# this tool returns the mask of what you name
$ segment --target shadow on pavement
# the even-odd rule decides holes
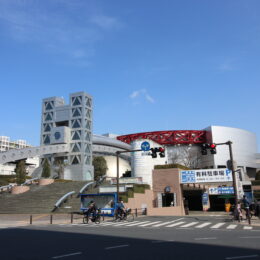
[[[1,260],[28,260],[63,259],[74,260],[85,259],[100,259],[104,260],[109,259],[118,259],[122,260],[127,259],[131,260],[142,259],[156,259],[161,260],[165,259],[188,260],[209,260],[232,259],[232,257],[251,256],[243,259],[260,259],[260,250],[250,249],[240,247],[220,246],[215,245],[168,241],[155,241],[151,239],[143,239],[122,237],[111,234],[111,236],[105,235],[101,235],[54,231],[23,229],[22,228],[16,229],[4,229],[0,231]]]

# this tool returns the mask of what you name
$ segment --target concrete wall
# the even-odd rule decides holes
[[[145,192],[144,194],[140,193],[134,193],[134,198],[130,198],[128,199],[128,203],[124,203],[126,204],[126,207],[133,209],[140,209],[144,208],[151,209],[153,206],[153,202],[154,198],[153,194],[154,194],[152,190],[145,190]]]
[[[160,169],[156,170],[153,170],[153,190],[155,194],[155,198],[157,193],[164,193],[164,190],[166,186],[170,187],[172,193],[176,193],[177,197],[177,206],[181,206],[182,204],[182,194],[179,179],[179,170],[177,169]]]

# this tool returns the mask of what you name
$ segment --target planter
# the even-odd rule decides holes
[[[13,188],[12,186],[11,194],[20,194],[26,192],[30,190],[30,187],[26,186],[14,186]]]
[[[54,183],[54,179],[40,179],[39,181],[39,185],[42,185],[40,186],[44,185],[48,185]]]

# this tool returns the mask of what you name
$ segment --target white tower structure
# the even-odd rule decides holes
[[[55,170],[55,166],[58,167],[62,164],[64,168],[61,178],[75,180],[93,180],[92,151],[92,97],[84,92],[79,92],[70,94],[70,101],[69,105],[66,105],[64,99],[59,97],[43,98],[42,107],[41,136],[41,145],[69,144],[70,148],[69,153],[52,154],[44,157],[48,157]]]

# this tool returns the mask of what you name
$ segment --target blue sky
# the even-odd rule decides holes
[[[210,125],[218,125],[242,128],[256,133],[260,145],[259,97],[260,91],[260,0],[226,0],[211,1],[205,0],[128,0],[43,0],[0,0],[0,86],[1,90],[0,115],[0,135],[6,135],[14,139],[24,139],[38,146],[40,137],[41,103],[43,98],[54,96],[62,96],[68,101],[69,93],[84,91],[92,95],[94,102],[94,134],[111,133],[125,134],[146,131],[192,129],[202,129]]]

